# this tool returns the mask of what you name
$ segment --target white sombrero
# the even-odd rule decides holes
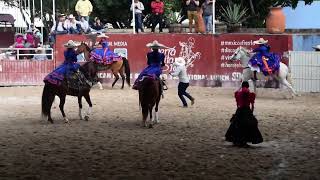
[[[29,30],[25,31],[27,33],[33,33],[32,29],[27,29]]]
[[[72,15],[74,14],[71,14],[67,17],[70,19],[74,19],[76,18]]]
[[[259,40],[254,41],[254,44],[265,44],[269,41],[268,40],[264,40],[263,38],[259,38]]]
[[[109,36],[108,36],[103,33],[102,33],[96,37],[101,38],[109,38]]]
[[[65,44],[64,45],[65,47],[70,48],[74,48],[79,46],[81,44],[77,42],[72,41],[74,40],[70,40]]]
[[[185,62],[184,58],[180,57],[176,58],[175,59],[174,65],[177,66],[185,66],[186,62]]]
[[[156,40],[155,39],[152,43],[148,43],[146,46],[149,48],[156,49],[163,49],[170,48],[160,43]]]
[[[311,47],[315,49],[317,50],[320,50],[320,45],[316,45],[316,46]]]

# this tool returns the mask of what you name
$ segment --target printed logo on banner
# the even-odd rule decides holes
[[[199,60],[201,57],[201,53],[199,52],[193,52],[193,49],[196,43],[194,38],[190,37],[186,42],[180,41],[179,40],[180,52],[178,56],[176,56],[177,54],[176,46],[173,47],[168,49],[162,49],[159,51],[165,54],[165,58],[166,68],[165,67],[164,71],[172,71],[173,69],[173,64],[175,60],[176,57],[180,57],[184,58],[186,62],[186,66],[187,68],[192,67],[194,67],[195,63],[195,61]]]
[[[115,53],[122,57],[126,57],[124,58],[128,59],[128,52],[126,48],[115,48],[114,51]]]

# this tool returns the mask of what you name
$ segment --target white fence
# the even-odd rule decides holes
[[[32,57],[35,55],[43,55],[52,57],[48,60],[53,60],[54,56],[54,52],[52,48],[40,48],[42,49],[34,48],[0,48],[0,60],[6,59],[7,60],[24,60],[26,56],[30,56]],[[38,50],[41,50],[41,53],[34,53]],[[25,52],[30,52],[28,53]]]
[[[294,88],[298,91],[301,92],[320,92],[320,52],[300,51],[290,51],[289,54],[289,65],[291,69],[291,75],[293,83]]]

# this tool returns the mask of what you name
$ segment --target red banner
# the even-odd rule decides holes
[[[192,84],[204,86],[211,86],[226,85],[238,84],[240,82],[242,69],[239,61],[229,61],[230,57],[237,47],[243,46],[249,49],[255,48],[253,42],[261,37],[268,40],[271,47],[271,51],[281,55],[285,52],[292,49],[292,37],[288,35],[262,35],[264,36],[245,34],[226,34],[215,36],[210,35],[186,34],[143,34],[139,35],[127,34],[108,34],[109,38],[109,45],[112,50],[128,58],[130,65],[132,74],[131,78],[135,79],[140,71],[146,66],[146,53],[151,50],[146,47],[147,43],[157,40],[161,43],[171,48],[161,50],[165,55],[166,66],[164,70],[164,74],[169,80],[173,79],[168,74],[172,69],[172,64],[175,57],[182,57],[186,60],[189,76]],[[96,35],[58,35],[55,48],[56,56],[56,60],[58,65],[63,62],[63,53],[64,49],[63,44],[70,40],[83,41],[87,42],[90,46],[96,42]],[[105,81],[113,77],[111,72],[103,72],[98,75]]]

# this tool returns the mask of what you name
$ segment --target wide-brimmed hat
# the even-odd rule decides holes
[[[101,38],[108,38],[110,37],[104,34],[106,33],[102,33],[96,37]]]
[[[21,33],[17,33],[16,32],[15,37],[22,36],[22,37],[25,36]]]
[[[316,46],[311,47],[315,49],[317,50],[320,50],[320,45],[316,45]]]
[[[254,44],[259,44],[257,45],[261,44],[265,44],[269,41],[267,40],[262,39],[264,38],[259,38],[258,40],[254,41]]]
[[[186,63],[183,57],[179,57],[175,58],[175,60],[174,65],[179,66],[185,66]]]
[[[156,49],[163,49],[170,48],[160,43],[156,40],[155,39],[152,43],[148,43],[146,46],[149,48]]]
[[[64,47],[70,48],[74,48],[79,46],[81,44],[77,42],[72,41],[74,40],[69,40],[65,45],[64,43]]]
[[[65,17],[65,14],[59,14],[58,17]]]
[[[72,15],[74,14],[71,14],[67,17],[70,19],[74,19],[76,18]]]

